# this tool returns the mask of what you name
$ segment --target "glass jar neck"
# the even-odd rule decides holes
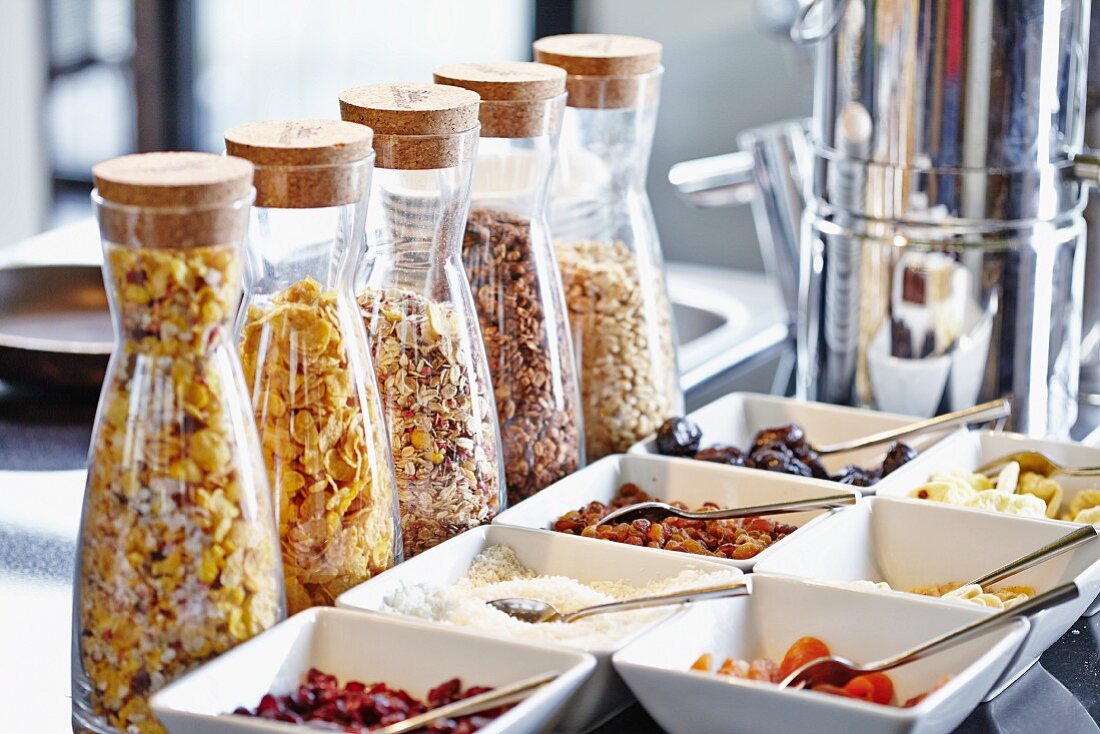
[[[480,142],[478,158],[473,177],[471,200],[471,209],[488,209],[505,210],[531,220],[539,220],[544,217],[550,184],[557,158],[558,135],[548,135],[530,137],[484,138]]]
[[[564,115],[559,170],[562,184],[576,184],[573,188],[606,189],[611,193],[644,189],[657,118],[657,107],[655,102],[649,106],[606,109],[569,107]]]
[[[250,227],[247,291],[255,294],[276,293],[306,278],[311,278],[327,289],[343,290],[350,287],[361,257],[368,200],[365,196],[353,203],[315,208],[292,208],[254,207]]]
[[[449,167],[413,170],[380,168],[376,169],[370,197],[366,230],[368,250],[388,247],[400,251],[408,249],[426,250],[434,258],[442,260],[458,257],[465,218],[469,207],[473,156]]]

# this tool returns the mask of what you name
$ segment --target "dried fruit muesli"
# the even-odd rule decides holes
[[[463,243],[462,257],[473,294],[494,387],[510,502],[519,502],[579,468],[582,453],[577,378],[565,313],[562,298],[552,258],[547,253],[545,262],[540,262],[533,245],[530,221],[505,211],[481,209],[469,213]]]
[[[594,241],[562,242],[556,244],[557,258],[571,315],[574,340],[578,343],[587,460],[592,461],[612,453],[622,452],[657,429],[667,415],[674,414],[681,401],[669,308],[659,272],[654,274],[655,282],[643,282],[636,256],[625,244]]]
[[[383,408],[389,428],[397,480],[405,558],[409,558],[465,530],[490,522],[500,508],[502,478],[498,463],[498,443],[491,385],[471,347],[477,331],[471,335],[450,303],[431,300],[410,290],[367,288],[357,296],[367,328]]]
[[[105,387],[92,446],[83,520],[77,607],[80,663],[95,713],[123,732],[163,733],[148,705],[148,696],[173,679],[274,624],[282,614],[281,571],[269,495],[254,435],[241,431],[248,416],[227,340],[238,293],[239,255],[233,245],[179,249],[144,249],[107,245],[108,266],[122,337]]]
[[[250,305],[243,328],[240,349],[247,385],[253,394],[253,404],[272,489],[278,499],[278,521],[290,614],[314,605],[331,605],[339,594],[394,565],[396,519],[389,445],[379,410],[373,378],[360,382],[352,351],[354,342],[344,331],[362,326],[344,321],[359,314],[340,314],[336,293],[308,277],[279,292],[266,303]]]

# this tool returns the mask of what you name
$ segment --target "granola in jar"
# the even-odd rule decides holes
[[[643,283],[636,254],[623,244],[594,241],[556,242],[556,252],[580,360],[581,384],[587,459],[591,461],[612,453],[626,451],[632,444],[654,432],[680,402],[670,311],[660,273],[655,273],[656,283]]]
[[[276,623],[283,615],[282,572],[274,532],[270,498],[228,339],[239,290],[240,255],[233,245],[148,249],[106,244],[107,275],[121,335],[103,393],[91,448],[78,571],[77,627],[80,669],[93,715],[124,732],[163,733],[149,708],[148,697],[168,682]]]
[[[471,212],[467,220],[462,255],[476,307],[495,393],[510,504],[518,502],[578,469],[582,453],[577,378],[564,313],[553,313],[554,303],[547,303],[559,286],[551,257],[544,264],[537,261],[530,221],[502,210],[478,209]]]
[[[387,453],[389,448],[380,415],[375,415],[374,380],[357,381],[351,343],[342,324],[359,314],[342,315],[335,290],[325,290],[317,280],[307,277],[276,294],[268,302],[249,304],[239,345],[246,382],[253,395],[253,406],[272,489],[278,500],[278,519],[289,613],[312,606],[333,604],[337,595],[394,565],[396,521],[393,511],[393,486]]]
[[[501,485],[492,387],[477,365],[470,334],[452,304],[429,299],[413,290],[365,288],[358,297],[371,345],[383,409],[388,423],[397,480],[405,558],[410,557],[468,529],[490,522],[500,509]]]

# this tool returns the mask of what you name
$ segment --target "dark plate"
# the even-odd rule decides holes
[[[78,389],[96,388],[101,384],[114,343],[113,328],[100,268],[96,266],[67,265],[0,268],[0,379],[21,386]]]

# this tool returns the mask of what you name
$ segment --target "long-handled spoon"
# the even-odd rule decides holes
[[[531,623],[560,622],[567,623],[598,614],[656,607],[698,601],[726,598],[747,595],[752,592],[748,580],[740,580],[735,583],[660,595],[640,597],[591,606],[563,614],[550,604],[536,599],[520,598],[508,598],[488,601],[487,604],[521,621]]]
[[[812,447],[818,454],[823,455],[848,452],[934,430],[939,430],[957,426],[1002,419],[1011,416],[1011,404],[1005,399],[999,399],[964,409],[867,436],[833,444]]]
[[[1084,477],[1095,476],[1100,476],[1100,467],[1068,467],[1058,463],[1042,452],[1029,450],[1012,453],[989,462],[978,468],[976,473],[991,476],[997,474],[1002,467],[1011,462],[1017,462],[1020,466],[1020,470],[1034,472],[1049,477],[1059,475]]]
[[[597,525],[613,523],[629,523],[637,519],[644,519],[656,523],[668,517],[673,516],[693,520],[715,520],[750,517],[764,515],[784,514],[816,509],[835,509],[856,504],[858,497],[851,493],[846,493],[806,499],[739,508],[693,511],[678,508],[665,502],[653,501],[638,503],[615,510],[600,520]]]
[[[400,734],[425,727],[439,720],[474,714],[517,702],[531,695],[538,689],[560,676],[558,670],[525,679],[510,685],[501,687],[435,708],[393,724],[372,731],[372,734]]]
[[[981,586],[997,583],[1021,571],[1025,570],[1069,551],[1097,537],[1097,528],[1092,525],[1086,525],[1060,537],[1048,544],[1016,559],[968,583]]]
[[[869,663],[856,663],[848,659],[835,655],[816,659],[801,665],[779,683],[780,687],[801,687],[869,673],[886,671],[917,660],[975,637],[1019,617],[1078,598],[1079,592],[1075,583],[1068,583],[1015,606],[953,630],[898,654]]]

